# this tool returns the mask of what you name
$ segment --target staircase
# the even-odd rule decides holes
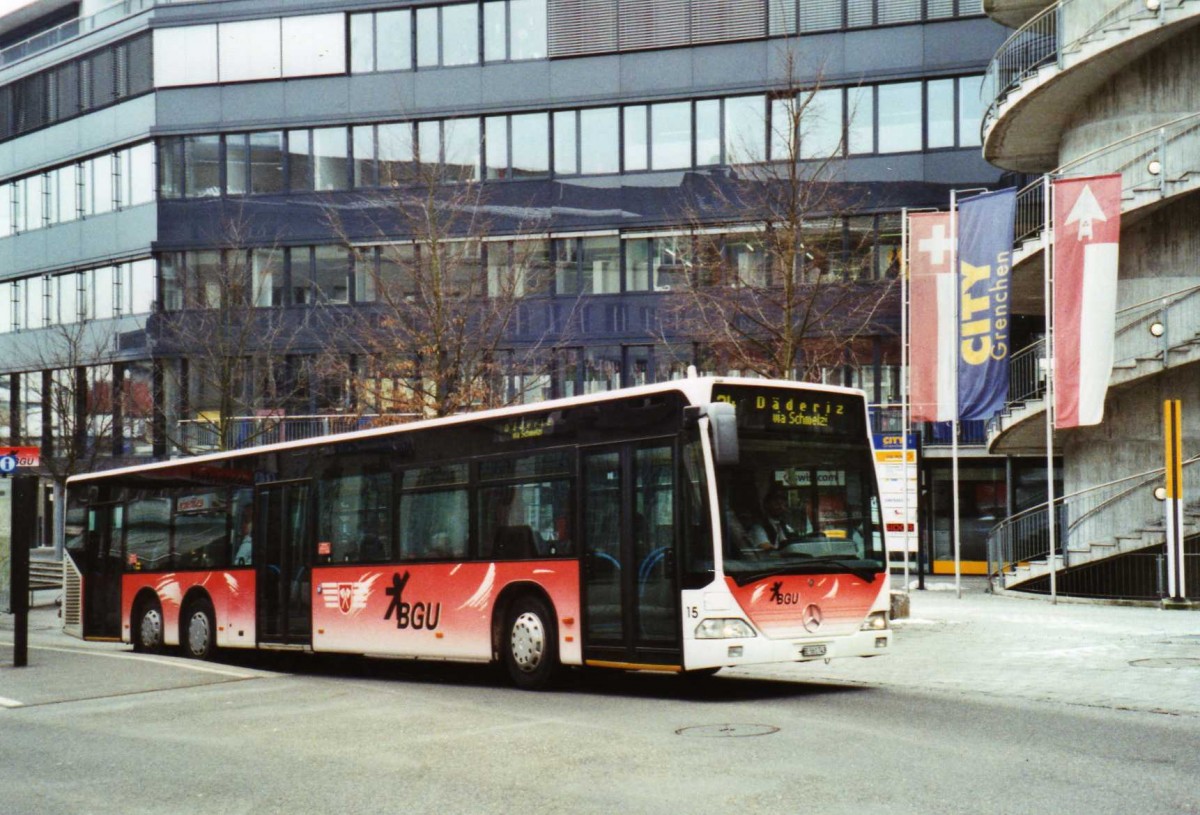
[[[1056,535],[1055,557],[1050,559],[1048,512],[1045,503],[1013,516],[992,529],[988,539],[989,576],[994,586],[1003,589],[1013,589],[1050,573],[1051,563],[1058,572],[1119,555],[1163,545],[1166,541],[1164,505],[1153,497],[1153,488],[1163,483],[1164,469],[1157,469],[1074,493],[1055,499]],[[1192,501],[1184,507],[1182,532],[1185,537],[1200,534],[1200,501]],[[1184,481],[1193,483],[1200,474],[1200,455],[1184,463]]]

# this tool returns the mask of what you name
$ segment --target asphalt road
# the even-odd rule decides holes
[[[0,709],[0,811],[5,815],[120,813],[835,813],[1200,813],[1200,720],[1194,717],[874,685],[735,675],[692,686],[677,677],[644,675],[577,676],[560,690],[544,693],[517,692],[487,668],[246,654],[216,664],[134,655],[120,646],[58,646],[48,636],[35,642],[30,661],[42,666],[45,683],[22,685],[22,706]],[[11,670],[0,671],[0,698]]]

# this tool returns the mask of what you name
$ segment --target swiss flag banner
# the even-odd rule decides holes
[[[911,417],[913,421],[952,421],[955,417],[954,375],[956,362],[955,341],[956,334],[954,301],[955,293],[955,277],[952,273],[953,240],[950,213],[925,213],[909,214],[910,334]]]
[[[1064,428],[1099,424],[1103,418],[1105,396],[1113,367],[1120,222],[1121,174],[1064,179],[1053,181],[1054,242],[1053,263],[1053,371],[1055,394],[1055,427]]]

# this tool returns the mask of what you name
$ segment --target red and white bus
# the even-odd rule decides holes
[[[853,390],[768,380],[691,378],[667,383],[82,475],[68,481],[68,578],[66,628],[87,639],[122,640],[145,652],[179,644],[192,657],[207,658],[218,648],[270,648],[502,663],[520,687],[543,687],[565,666],[706,673],[728,666],[880,655],[891,644],[886,559],[864,395]],[[758,512],[767,491],[785,506],[786,536],[766,543]]]

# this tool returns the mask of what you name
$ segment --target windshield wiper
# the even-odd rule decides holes
[[[869,583],[873,583],[877,575],[873,567],[831,556],[806,558],[789,562],[781,562],[776,568],[767,568],[749,572],[738,572],[726,573],[739,585],[744,585],[774,576],[790,574],[807,574],[813,572],[813,566],[834,566]]]
[[[863,561],[850,561],[837,556],[820,556],[805,560],[804,565],[814,563],[834,565],[840,567],[849,573],[864,580],[868,583],[872,583],[876,578],[877,573],[871,566],[863,565]]]

